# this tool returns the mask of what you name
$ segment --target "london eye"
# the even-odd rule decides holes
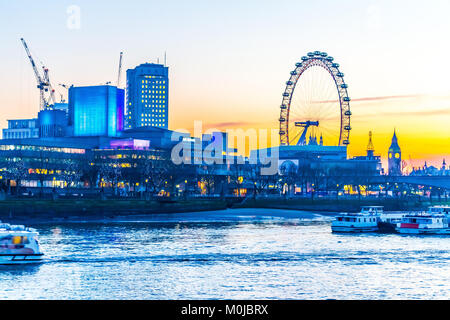
[[[350,133],[351,129],[350,122],[351,115],[350,106],[350,101],[347,90],[348,86],[344,80],[344,75],[339,69],[339,64],[335,62],[333,58],[324,52],[314,51],[301,58],[301,62],[296,63],[295,68],[290,74],[290,78],[287,82],[280,108],[280,145],[313,145],[317,144],[335,146],[347,146],[350,142]]]

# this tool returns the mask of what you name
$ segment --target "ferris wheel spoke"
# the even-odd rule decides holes
[[[297,127],[294,123],[299,122],[313,121],[307,128],[307,137],[312,136],[317,138],[321,135],[328,145],[331,142],[337,145],[348,144],[348,141],[340,141],[342,128],[341,113],[341,98],[346,98],[340,96],[341,92],[337,86],[342,80],[335,81],[334,77],[340,72],[332,63],[333,59],[329,59],[319,51],[315,51],[302,58],[302,63],[296,65],[297,76],[291,78],[294,83],[291,91],[287,91],[289,94],[290,103],[285,124],[279,126],[286,129],[286,133],[281,132],[280,139],[283,144],[295,143],[306,127]],[[344,115],[349,118],[344,123],[349,121],[350,115]],[[290,138],[283,140],[283,135]]]

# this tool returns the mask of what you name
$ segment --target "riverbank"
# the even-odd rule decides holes
[[[442,201],[438,202],[405,200],[392,198],[392,199],[381,198],[377,199],[369,199],[361,198],[361,200],[355,199],[330,199],[318,198],[314,199],[308,198],[255,198],[257,199],[249,198],[241,203],[233,205],[233,208],[253,208],[284,209],[327,212],[359,212],[362,206],[383,206],[385,211],[420,211],[427,210],[428,206],[439,205],[450,205],[450,201]]]
[[[214,211],[223,210],[228,208],[237,209],[278,209],[325,213],[348,212],[359,212],[361,207],[370,205],[383,206],[385,211],[418,211],[427,210],[428,206],[440,204],[450,204],[449,202],[426,202],[408,201],[397,199],[330,199],[318,198],[313,200],[306,198],[259,198],[255,199],[249,198],[241,202],[236,201],[242,199],[211,199],[200,198],[186,200],[178,199],[174,201],[123,199],[97,200],[93,199],[59,199],[55,200],[45,199],[11,199],[0,202],[0,220],[25,224],[35,221],[47,221],[75,219],[80,220],[87,220],[110,219],[118,217],[133,217],[149,215]]]
[[[163,201],[149,200],[95,200],[91,199],[69,200],[48,200],[20,199],[18,200],[12,200],[0,201],[0,220],[9,221],[13,220],[18,222],[22,221],[39,220],[67,219],[71,217],[77,217],[86,219],[105,218],[112,218],[118,216],[128,216],[143,215],[163,213],[165,214],[170,213],[196,212],[222,210],[227,208],[227,202],[224,200],[206,200],[202,199],[194,200]]]

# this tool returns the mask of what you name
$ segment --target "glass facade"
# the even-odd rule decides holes
[[[111,86],[91,86],[89,87],[71,87],[69,90],[69,123],[73,128],[73,136],[117,136],[118,131],[123,130],[124,98],[124,90]]]
[[[127,70],[127,104],[126,127],[129,129],[147,126],[158,127],[168,129],[168,93],[169,87],[168,72],[168,68],[163,65],[150,63],[141,65],[133,69]]]

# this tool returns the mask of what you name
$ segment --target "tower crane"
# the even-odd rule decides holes
[[[119,67],[118,71],[117,86],[119,89],[120,84],[122,68],[122,66],[123,52],[120,52]]]
[[[67,90],[70,88],[65,84],[60,84],[58,85]],[[64,103],[65,103],[66,100],[63,98],[63,94],[60,93],[61,101],[59,102]]]
[[[37,87],[40,91],[40,109],[42,110],[48,108],[50,103],[55,101],[55,90],[52,88],[49,77],[49,69],[44,66],[42,67],[43,71],[43,75],[40,74],[32,56],[29,49],[27,44],[23,38],[20,39],[24,47],[31,64],[38,84]],[[46,92],[50,92],[50,95],[48,99],[44,96]]]

